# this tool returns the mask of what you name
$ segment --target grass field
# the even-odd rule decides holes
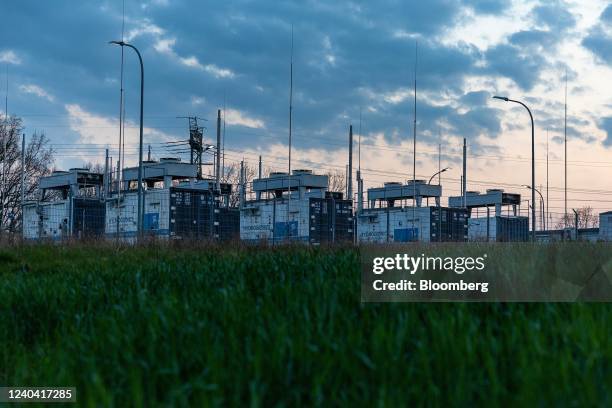
[[[0,385],[23,386],[77,386],[79,405],[120,406],[250,404],[254,406],[273,405],[483,405],[610,406],[612,402],[612,307],[608,304],[360,304],[359,255],[355,249],[263,248],[177,248],[154,245],[136,248],[115,248],[103,245],[79,246],[29,246],[0,250]]]

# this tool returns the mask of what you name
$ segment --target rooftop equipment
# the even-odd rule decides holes
[[[448,198],[449,207],[457,208],[464,207],[468,209],[468,237],[470,241],[528,241],[528,217],[517,215],[517,208],[521,202],[521,194],[507,193],[500,189],[487,189],[484,194],[477,191],[466,191],[464,196],[452,196]],[[478,211],[483,208],[487,211],[483,218]],[[492,206],[495,210],[493,217],[489,211]],[[504,208],[509,209],[504,216],[503,212]]]
[[[467,210],[460,208],[446,208],[440,207],[441,186],[427,184],[421,180],[417,180],[414,184],[411,180],[405,184],[397,182],[388,182],[382,187],[368,189],[367,194],[370,208],[359,210],[357,216],[357,235],[359,243],[411,242],[415,241],[428,242],[465,241],[467,237]],[[421,207],[422,198],[435,198],[435,206]],[[416,206],[408,205],[416,197]]]
[[[25,239],[60,239],[72,237],[98,236],[104,233],[105,208],[102,197],[102,190],[104,183],[103,174],[91,171],[84,168],[72,168],[68,171],[54,171],[51,175],[39,178],[39,196],[37,200],[24,203],[23,213],[24,221],[23,235]]]
[[[231,184],[221,183],[219,190],[215,179],[197,179],[197,164],[183,163],[177,158],[163,158],[158,162],[151,161],[144,164],[143,181],[146,185],[144,196],[144,234],[166,238],[217,239],[223,240],[238,239],[239,225],[239,210],[229,205],[232,188]],[[137,179],[137,168],[124,169],[124,190],[121,194],[111,195],[107,203],[106,234],[110,237],[129,239],[135,238],[137,233],[137,191],[131,183]]]
[[[244,201],[240,215],[240,235],[243,240],[254,242],[276,243],[281,242],[299,241],[314,244],[337,242],[352,242],[353,235],[352,201],[343,198],[342,193],[328,191],[328,175],[316,175],[310,170],[301,169],[293,171],[290,177],[285,172],[272,172],[269,177],[252,180],[253,190],[258,198],[254,200]]]

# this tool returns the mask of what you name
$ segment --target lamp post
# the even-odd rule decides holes
[[[429,180],[427,184],[430,185],[434,177],[446,171],[452,169],[449,167],[447,167],[433,174]],[[427,197],[427,204],[428,206],[428,201],[429,197]],[[439,200],[438,201],[439,203]]]
[[[529,114],[531,121],[532,151],[532,181],[531,183],[532,197],[531,203],[535,203],[535,135],[533,115],[527,105],[520,101],[511,99],[507,97],[493,96],[494,99],[498,99],[503,101],[516,103],[522,105],[526,109]],[[536,216],[535,205],[533,204],[532,207],[532,241],[535,242]]]
[[[451,169],[452,168],[448,167],[437,172],[432,175],[428,182],[428,184],[431,184],[431,182],[436,175],[437,177],[437,175],[447,171]]]
[[[135,51],[138,57],[140,64],[141,79],[140,84],[140,121],[139,140],[138,185],[138,210],[137,233],[139,239],[142,235],[144,220],[143,179],[143,116],[144,83],[144,71],[142,58],[138,49],[134,46],[123,41],[110,41],[109,43],[121,46],[122,47],[129,47]]]
[[[545,210],[545,208],[543,196],[541,192],[537,189],[533,189],[534,190],[539,194],[541,201],[540,199],[541,215],[542,221],[541,225],[544,230],[546,230],[546,217],[544,216]],[[522,186],[526,188],[532,190],[532,186],[526,185]]]

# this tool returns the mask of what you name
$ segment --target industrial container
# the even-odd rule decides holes
[[[248,242],[264,242],[272,244],[284,242],[301,242],[313,244],[321,244],[353,241],[353,229],[352,200],[344,200],[341,193],[327,191],[328,177],[324,175],[316,175],[308,170],[295,170],[291,176],[280,172],[272,173],[270,177],[253,180],[253,190],[256,194],[256,199],[243,202],[240,213],[240,238]]]
[[[38,200],[26,202],[23,208],[23,239],[51,239],[56,240],[70,237],[77,238],[102,236],[104,232],[105,216],[105,206],[101,192],[104,175],[80,168],[74,168],[67,171],[54,171],[51,175],[41,178],[39,182],[39,195]]]
[[[520,216],[493,216],[489,217],[470,218],[468,221],[468,236],[470,241],[516,242],[528,241],[529,237],[529,231],[528,218]]]
[[[178,159],[166,158],[159,161],[146,161],[143,170],[143,180],[147,187],[143,193],[144,202],[143,231],[144,235],[181,239],[218,239],[225,240],[237,238],[239,229],[238,209],[229,207],[229,196],[232,191],[231,185],[224,183],[216,184],[215,179],[197,179],[197,165],[182,162]],[[137,168],[124,169],[122,190],[113,192],[107,200],[106,234],[110,237],[118,237],[130,240],[138,234],[138,192],[134,185],[138,178]]]
[[[612,211],[608,211],[599,214],[599,238],[603,241],[612,241]]]
[[[436,207],[392,207],[364,209],[357,217],[357,235],[359,243],[413,242],[461,242],[467,240],[467,211],[463,209]]]

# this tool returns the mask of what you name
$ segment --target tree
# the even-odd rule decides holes
[[[239,205],[240,197],[240,163],[236,162],[233,162],[225,166],[221,180],[222,183],[227,183],[232,185],[232,194],[230,195],[229,204],[231,207],[235,207]],[[244,165],[246,187],[248,192],[253,179],[258,175],[258,170],[254,167],[245,162]],[[265,177],[269,172],[267,169],[262,176]]]
[[[594,228],[598,227],[599,222],[598,217],[594,212],[592,207],[586,206],[576,210],[578,217],[578,228]],[[556,229],[562,229],[566,227],[571,228],[575,228],[575,215],[572,210],[572,212],[567,214],[562,217],[560,221],[556,225]]]
[[[346,193],[346,185],[347,187],[346,178],[346,174],[342,171],[336,170],[334,171],[328,171],[327,175],[329,179],[328,191],[335,192],[339,192]],[[351,199],[348,196],[347,199]]]
[[[0,173],[2,174],[0,186],[0,230],[14,232],[20,229],[22,215],[21,198],[22,168],[21,164],[22,150],[22,136],[23,128],[21,118],[11,117],[0,122]],[[25,150],[25,200],[34,199],[40,177],[50,174],[54,160],[53,151],[49,144],[48,138],[42,133],[35,133],[29,138]]]

